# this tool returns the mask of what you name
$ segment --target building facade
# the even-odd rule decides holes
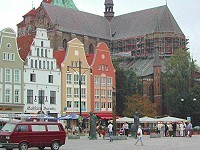
[[[0,112],[1,114],[14,113],[19,113],[23,112],[24,104],[24,96],[23,91],[24,93],[24,82],[23,65],[23,61],[20,57],[18,52],[17,39],[16,34],[13,29],[9,28],[4,28],[0,33]]]
[[[48,38],[46,29],[38,28],[36,30],[36,34],[29,48],[30,50],[25,60],[24,69],[24,102],[25,104],[24,109],[24,113],[45,113],[50,114],[56,117],[58,117],[61,111],[61,75],[60,70],[57,66],[57,61],[54,57],[53,53],[53,49],[50,46],[50,41]]]

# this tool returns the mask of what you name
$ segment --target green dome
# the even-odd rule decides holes
[[[78,10],[73,1],[74,0],[54,0],[52,1],[53,5],[59,6],[67,8],[71,8],[75,10]]]

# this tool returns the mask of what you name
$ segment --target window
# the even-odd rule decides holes
[[[42,68],[41,65],[41,60],[39,60],[39,68],[41,69]]]
[[[11,97],[11,90],[10,89],[6,89],[5,94],[5,103],[10,103]]]
[[[85,88],[81,88],[81,96],[82,98],[86,98],[86,89]]]
[[[37,56],[39,56],[39,48],[37,48]]]
[[[112,102],[108,102],[108,108],[112,108]]]
[[[45,56],[44,55],[43,49],[41,49],[41,57]]]
[[[98,67],[98,70],[101,70],[101,65],[99,63]]]
[[[72,88],[71,87],[67,87],[67,97],[70,98],[72,97]]]
[[[100,109],[99,110],[100,106],[99,108],[99,102],[95,102],[95,111],[99,111]]]
[[[71,74],[67,74],[66,78],[67,82],[66,80],[67,84],[71,84]]]
[[[67,108],[71,108],[72,106],[72,102],[71,101],[67,101]]]
[[[36,131],[37,132],[46,131],[45,125],[31,125],[31,127],[33,132]]]
[[[10,53],[7,53],[7,60],[10,60]]]
[[[112,90],[108,90],[108,97],[109,99],[112,98]]]
[[[74,88],[74,97],[77,97],[75,98],[79,97],[79,88]]]
[[[5,79],[5,82],[11,82],[11,69],[5,69],[6,71],[5,77],[6,75]]]
[[[20,92],[19,94],[19,89],[16,89],[14,92],[14,99],[15,103],[19,103],[19,96]]]
[[[108,65],[105,65],[105,71],[108,71]]]
[[[109,77],[107,79],[107,86],[112,86],[112,79],[113,78]]]
[[[45,95],[45,91],[43,90],[39,90],[38,93],[39,98],[38,103],[41,104],[41,103],[44,104],[44,100],[45,96],[43,95]]]
[[[43,61],[43,69],[45,69],[45,61]]]
[[[45,57],[47,57],[47,49],[45,49]]]
[[[95,98],[99,98],[100,89],[99,91],[99,89],[95,89]]]
[[[74,84],[78,84],[79,82],[79,76],[80,75],[76,74],[74,76]]]
[[[53,62],[51,62],[51,68],[53,71]]]
[[[81,109],[84,111],[86,111],[86,102],[82,101],[81,104]]]
[[[77,101],[74,102],[74,107],[77,108],[79,107],[79,102]]]
[[[0,87],[0,103],[2,103],[2,89]]]
[[[20,70],[14,70],[14,83],[20,83],[21,79],[20,78]]]
[[[16,131],[21,132],[28,132],[28,125],[18,125],[16,129]]]
[[[101,86],[106,86],[106,77],[101,77]]]
[[[47,130],[50,131],[59,131],[59,129],[58,125],[47,125]]]
[[[49,83],[53,83],[53,75],[49,75],[49,80],[48,81]]]
[[[105,110],[106,106],[106,102],[102,102],[102,104],[101,108],[104,108]]]
[[[47,61],[47,69],[49,69],[49,61]]]
[[[50,91],[50,104],[56,104],[56,91]]]
[[[41,47],[45,46],[43,45],[43,41],[41,41]]]
[[[3,52],[3,60],[6,60],[6,54],[7,53]]]
[[[15,61],[15,54],[12,53],[11,56],[11,61]]]
[[[29,104],[33,104],[33,90],[28,89],[27,92],[27,103]]]
[[[31,58],[31,68],[33,68],[33,60]]]
[[[31,73],[30,76],[30,81],[32,82],[36,82],[36,74]]]
[[[2,70],[3,70],[0,66],[0,82],[2,82],[2,78],[3,72]]]
[[[35,68],[37,68],[37,60],[35,60]]]
[[[101,98],[106,98],[106,90],[101,90]]]
[[[84,85],[86,84],[86,76],[85,75],[81,75],[81,84]]]
[[[97,86],[99,86],[99,78],[100,77],[96,76],[94,78],[94,84]]]

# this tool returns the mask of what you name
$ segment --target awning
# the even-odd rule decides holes
[[[113,115],[112,112],[110,113],[94,113],[94,114],[102,119],[113,119]],[[116,118],[119,118],[119,116],[116,116]]]

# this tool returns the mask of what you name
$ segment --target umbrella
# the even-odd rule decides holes
[[[61,120],[65,120],[74,119],[78,119],[78,115],[77,115],[73,113],[70,114],[65,116],[58,117],[60,118],[57,119]]]
[[[124,117],[116,119],[116,122],[119,123],[125,123],[123,122],[133,123],[134,121],[134,119],[132,118],[127,117]]]
[[[165,117],[157,119],[159,123],[160,122],[183,122],[181,121],[185,122],[187,121],[187,120],[175,117],[168,116],[166,117]]]
[[[158,121],[158,119],[145,116],[146,117],[139,118],[140,123],[157,123]]]

